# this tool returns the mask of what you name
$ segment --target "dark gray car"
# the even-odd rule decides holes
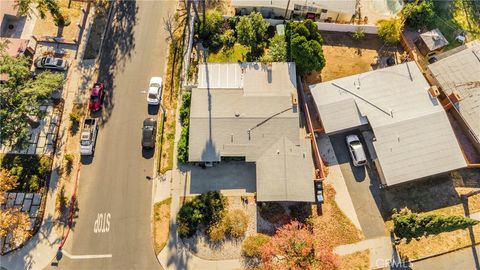
[[[156,135],[156,131],[157,121],[152,118],[148,118],[143,121],[142,136],[142,147],[145,148],[153,148],[155,147]]]

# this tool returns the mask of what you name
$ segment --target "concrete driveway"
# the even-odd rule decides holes
[[[256,191],[256,170],[255,163],[236,161],[231,161],[227,162],[222,162],[210,168],[202,168],[198,166],[187,166],[183,169],[189,171],[186,185],[186,189],[189,194],[198,194],[214,190],[220,190],[227,195],[243,195],[247,193],[252,193]]]
[[[361,135],[360,131],[350,131],[348,132],[329,136],[342,173],[349,192],[357,215],[364,234],[367,239],[379,237],[386,235],[383,219],[380,210],[381,209],[380,198],[379,181],[377,176],[370,168],[370,166],[357,167],[353,166],[349,152],[346,143],[345,138],[347,134],[357,134],[363,140]],[[370,164],[371,162],[364,141],[362,142],[364,146]]]

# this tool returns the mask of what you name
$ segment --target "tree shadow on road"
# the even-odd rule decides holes
[[[135,48],[134,28],[137,23],[137,17],[138,7],[135,1],[113,1],[112,12],[113,16],[103,42],[99,63],[99,74],[98,81],[104,82],[108,93],[105,98],[102,112],[100,125],[103,126],[110,118],[114,105],[115,74],[115,71],[123,70],[125,63],[131,56],[132,52]]]

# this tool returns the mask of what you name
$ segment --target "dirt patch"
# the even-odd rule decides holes
[[[369,250],[363,250],[365,251],[356,252],[351,254],[345,255],[340,257],[340,263],[339,270],[353,270],[351,269],[360,270],[366,270],[370,269],[370,257]]]
[[[65,26],[61,27],[56,26],[55,22],[52,16],[47,12],[45,19],[38,19],[36,22],[35,27],[33,32],[35,36],[42,37],[48,36],[49,37],[60,37],[66,40],[72,41],[78,37],[79,28],[77,25],[80,21],[82,17],[82,10],[83,2],[72,1],[66,0],[57,0],[60,7],[60,12],[70,24]]]
[[[328,242],[333,248],[340,245],[351,244],[359,241],[364,238],[362,232],[357,229],[348,218],[340,209],[336,203],[334,198],[335,196],[335,190],[331,184],[324,184],[324,190],[325,202],[322,206],[321,215],[314,215],[313,220],[313,230],[316,237]],[[314,213],[319,213],[314,205],[315,210]]]
[[[86,46],[84,55],[83,59],[95,59],[100,51],[100,46],[102,42],[103,35],[108,19],[108,10],[104,8],[97,8],[94,17],[91,30],[89,36]]]
[[[58,170],[59,175],[58,186],[59,191],[56,198],[56,206],[55,219],[57,220],[55,230],[58,235],[63,235],[65,229],[68,221],[71,199],[71,197],[74,191],[75,178],[77,175],[77,166],[80,160],[79,147],[80,136],[79,127],[80,123],[82,123],[86,113],[86,108],[85,104],[74,104],[71,112],[77,114],[80,118],[79,124],[76,127],[69,119],[69,114],[64,115],[63,121],[68,121],[68,128],[66,134],[67,138],[63,154],[71,155],[73,159],[70,166],[68,161],[62,156],[62,163]]]
[[[154,246],[155,254],[159,254],[160,252],[165,246],[168,240],[169,235],[170,219],[170,211],[171,197],[161,202],[156,203],[154,206]]]
[[[385,45],[383,41],[379,39],[377,35],[372,35],[368,34],[364,37],[358,40],[352,37],[351,33],[343,33],[321,32],[323,39],[324,37],[323,51],[326,62],[326,65],[321,73],[315,72],[306,76],[306,83],[312,84],[357,74],[370,71],[384,65],[376,59],[382,59],[391,56],[398,58],[402,51],[400,45]]]
[[[480,170],[462,169],[443,176],[436,176],[425,180],[403,185],[399,187],[392,187],[385,190],[381,193],[384,210],[383,215],[386,220],[390,219],[392,208],[400,209],[406,207],[415,212],[421,212],[450,215],[465,215],[461,195],[480,190]],[[470,213],[472,213],[480,211],[480,194],[469,196],[468,205]],[[441,196],[432,196],[432,194],[441,194]]]
[[[445,252],[465,247],[471,246],[473,243],[477,245],[480,241],[480,225],[476,225],[471,227],[473,229],[458,230],[450,232],[447,232],[432,236],[422,237],[417,240],[412,240],[409,242],[402,240],[397,246],[397,250],[401,258],[406,260],[410,260]]]

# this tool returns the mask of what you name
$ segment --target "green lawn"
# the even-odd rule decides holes
[[[447,0],[445,1],[434,1],[436,16],[432,28],[439,28],[450,43],[447,49],[450,49],[461,45],[455,41],[455,37],[462,31],[467,31],[467,40],[469,41],[480,38],[480,19],[475,14],[475,9],[473,1],[465,0]]]
[[[233,48],[231,49],[227,49],[223,48],[218,51],[219,52],[213,53],[209,53],[207,61],[210,62],[232,62],[245,61],[245,57],[247,53],[247,48],[239,44],[235,44]]]

